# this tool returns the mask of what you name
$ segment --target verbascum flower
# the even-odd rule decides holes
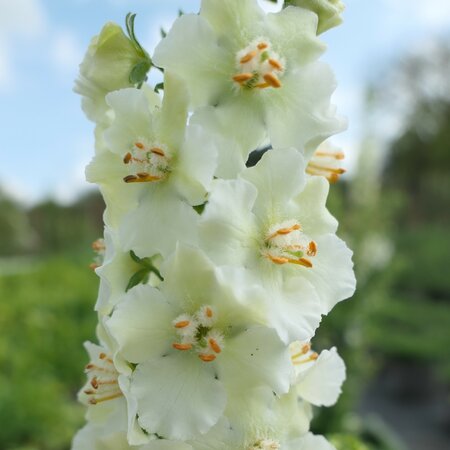
[[[351,296],[355,288],[355,279],[353,271],[352,253],[336,235],[337,222],[325,207],[329,184],[323,177],[306,177],[304,159],[295,149],[271,150],[265,154],[257,166],[246,170],[237,180],[220,180],[215,183],[200,221],[200,238],[201,246],[215,263],[223,267],[245,267],[248,274],[248,283],[260,283],[267,291],[267,306],[274,326],[284,341],[305,340],[299,337],[308,329],[312,335],[319,323],[321,314],[327,314],[336,303]]]
[[[287,0],[286,3],[290,5],[298,6],[312,11],[317,14],[319,19],[317,31],[320,34],[341,24],[343,20],[341,15],[345,9],[344,3],[340,0]]]
[[[79,77],[76,81],[74,90],[83,97],[82,106],[84,111],[89,119],[95,122],[101,122],[105,120],[105,114],[108,108],[104,97],[110,92],[135,85],[135,80],[130,76],[136,67],[144,66],[149,70],[151,65],[148,54],[135,42],[127,36],[119,25],[109,22],[104,26],[99,35],[92,39],[83,61],[80,65],[80,72]]]
[[[240,142],[231,158],[235,167],[226,167],[224,171],[238,172],[249,152],[258,146],[268,135],[273,145],[280,148],[293,146],[303,151],[309,157],[322,140],[343,129],[343,122],[335,116],[335,108],[330,105],[330,97],[335,88],[335,80],[328,66],[316,60],[326,47],[316,37],[318,19],[316,14],[303,8],[289,7],[276,14],[265,14],[255,0],[202,0],[200,15],[188,14],[181,16],[155,50],[154,59],[155,64],[178,74],[186,80],[193,106],[210,105],[206,111],[195,111],[202,116],[201,121],[214,128],[218,123]]]
[[[167,91],[160,109],[142,90],[128,89],[117,91],[108,95],[107,100],[115,116],[111,125],[104,133],[109,151],[98,154],[87,168],[88,181],[99,183],[108,206],[105,218],[109,225],[119,229],[119,237],[124,249],[134,251],[140,258],[160,254],[165,256],[172,251],[177,240],[192,243],[196,242],[198,215],[191,206],[203,204],[216,168],[216,149],[213,136],[198,125],[187,125],[187,96],[181,80],[166,74]]]
[[[137,402],[137,422],[148,433],[155,433],[170,439],[184,440],[209,431],[223,415],[227,404],[228,392],[239,391],[244,398],[255,399],[257,386],[267,387],[270,393],[280,395],[288,391],[293,370],[288,348],[271,328],[264,326],[265,317],[259,306],[260,287],[235,284],[220,276],[212,262],[197,249],[180,246],[163,268],[164,281],[158,289],[147,285],[134,287],[124,297],[105,324],[118,345],[118,355],[136,367],[130,377],[130,389],[127,395]]]

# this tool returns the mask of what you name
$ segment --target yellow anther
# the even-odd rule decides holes
[[[186,343],[187,344],[177,343],[173,343],[172,346],[175,349],[182,351],[187,351],[191,349],[192,349],[192,344]]]
[[[333,174],[340,175],[344,174],[346,171],[345,169],[341,168],[330,168],[325,166],[321,166],[310,162],[308,165],[308,168],[311,169],[316,169],[317,171],[321,171],[328,172]]]
[[[244,64],[250,61],[257,55],[257,50],[256,52],[255,50],[248,53],[240,59],[240,63],[243,64]]]
[[[126,165],[127,164],[132,160],[132,154],[129,152],[124,156],[123,161]]]
[[[161,148],[156,147],[152,147],[150,151],[153,153],[158,155],[162,157],[165,157],[165,153],[164,152]]]
[[[294,231],[301,230],[301,226],[299,224],[295,224],[291,227],[287,228],[282,228],[278,230],[271,235],[265,240],[268,241],[274,238],[279,235],[287,235]]]
[[[247,81],[248,81],[253,78],[254,75],[251,73],[243,73],[241,74],[237,74],[233,76],[233,80],[238,83],[244,83]]]
[[[190,325],[190,321],[188,320],[183,320],[185,321],[180,321],[174,324],[174,327],[179,329],[184,328]]]
[[[263,76],[264,80],[272,87],[276,88],[280,88],[282,85],[280,81],[276,76],[271,73],[268,73]]]
[[[317,246],[316,242],[312,241],[311,240],[308,246],[307,255],[310,256],[316,256],[317,252]]]
[[[150,182],[157,181],[161,180],[161,177],[155,176],[150,175],[146,173],[139,173],[138,176],[133,175],[129,175],[123,178],[123,180],[127,183],[146,182]]]
[[[269,58],[268,61],[271,66],[275,69],[280,71],[283,70],[283,67],[279,61],[275,59],[271,58]]]
[[[288,262],[292,264],[300,265],[304,267],[311,268],[313,267],[313,265],[308,259],[304,258],[299,258],[301,259],[289,259]]]
[[[333,158],[337,160],[341,160],[345,159],[345,154],[342,152],[334,152],[320,151],[316,151],[314,155],[314,156],[321,157],[328,157]]]
[[[93,398],[89,399],[89,403],[92,405],[96,405],[96,404],[110,400],[112,400],[123,396],[122,392],[116,392],[118,393],[111,394],[111,395],[99,398]]]
[[[208,342],[211,349],[216,353],[221,353],[221,348],[218,344],[216,340],[212,338],[210,338]]]
[[[201,360],[205,362],[211,362],[215,360],[216,358],[216,356],[211,354],[200,354],[198,355]]]

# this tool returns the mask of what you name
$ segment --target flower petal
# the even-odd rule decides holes
[[[317,255],[313,260],[313,267],[303,271],[304,277],[310,281],[317,290],[320,297],[324,315],[326,314],[339,302],[352,296],[356,287],[356,282],[355,275],[353,271],[352,252],[341,239],[332,234],[328,234],[317,237],[316,241],[318,249]]]
[[[331,406],[335,404],[341,392],[341,388],[346,376],[346,371],[344,362],[337,352],[335,347],[330,350],[326,350],[322,351],[315,363],[306,371],[301,373],[298,378],[296,384],[298,393],[300,397],[316,406]]]
[[[289,205],[290,213],[292,217],[298,217],[301,221],[302,227],[306,234],[313,238],[319,235],[329,233],[335,233],[338,226],[338,222],[330,213],[326,207],[326,203],[329,191],[329,183],[324,177],[308,177],[306,185],[302,191]]]
[[[201,246],[216,264],[241,266],[252,244],[252,237],[256,232],[255,218],[251,211],[257,196],[257,190],[253,185],[244,180],[219,180],[214,183],[207,205],[200,219],[199,230]]]
[[[158,253],[165,257],[173,251],[178,240],[194,246],[197,241],[197,228],[198,214],[189,205],[177,197],[169,187],[159,186],[147,186],[148,190],[137,208],[126,215],[122,222],[120,230],[120,238],[124,249],[132,250],[140,257],[152,256]],[[169,178],[161,183],[169,182]]]
[[[216,35],[208,23],[203,17],[192,14],[185,14],[178,18],[168,34],[155,49],[153,60],[156,65],[172,72],[182,75],[187,84],[191,98],[190,99],[194,107],[206,104],[214,104],[223,94],[231,89],[230,74],[234,66],[233,56],[218,45]]]
[[[138,366],[133,375],[131,387],[131,391],[138,401],[139,424],[150,433],[156,433],[171,439],[185,440],[193,437],[199,433],[205,433],[218,422],[224,410],[226,402],[226,395],[221,383],[217,380],[214,366],[203,362],[191,354],[178,353],[156,358]]]
[[[106,320],[106,325],[111,334],[118,344],[120,356],[132,363],[139,363],[166,353],[171,348],[172,330],[171,323],[177,313],[166,301],[159,290],[147,285],[139,285],[130,290],[123,298],[122,302],[117,305],[110,319]]]
[[[336,85],[334,76],[330,68],[325,63],[317,62],[284,76],[282,89],[271,92],[267,99],[271,103],[266,108],[266,119],[270,138],[274,147],[279,148],[295,147],[304,150],[307,161],[321,142],[330,136],[345,129],[345,124],[340,118],[336,117],[335,109],[329,102]]]
[[[219,378],[232,390],[238,388],[244,390],[251,387],[261,386],[268,386],[279,395],[288,392],[292,370],[292,365],[287,347],[282,343],[273,329],[259,326],[255,326],[248,329],[227,341],[227,345],[223,353],[217,361],[219,372]]]
[[[258,194],[253,211],[259,217],[268,220],[277,216],[278,211],[285,208],[285,206],[295,194],[301,192],[304,187],[306,182],[305,165],[304,159],[300,152],[292,148],[287,149],[267,151],[256,166],[248,169],[242,173],[242,178],[248,180],[257,188]]]
[[[326,45],[317,38],[317,30],[318,18],[316,14],[303,8],[288,7],[279,12],[268,14],[266,19],[267,29],[267,35],[271,42],[276,43],[276,50],[280,52],[287,60],[287,71],[290,65],[304,65],[317,59],[326,49]]]

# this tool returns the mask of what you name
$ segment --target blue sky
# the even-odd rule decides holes
[[[79,64],[92,36],[98,33],[105,22],[111,20],[122,24],[127,11],[138,13],[136,29],[141,41],[151,52],[159,37],[159,26],[169,28],[180,7],[186,12],[198,11],[200,0],[0,0],[0,186],[25,203],[31,204],[49,196],[67,204],[89,186],[84,180],[84,168],[93,154],[92,126],[82,114],[79,99],[72,91]],[[334,98],[340,112],[349,118],[350,129],[335,139],[347,152],[350,169],[355,163],[359,138],[364,131],[363,101],[364,88],[368,80],[383,74],[383,68],[403,55],[423,46],[434,36],[450,29],[450,0],[346,0],[345,25],[324,35],[329,48],[323,59],[331,64],[340,83]]]

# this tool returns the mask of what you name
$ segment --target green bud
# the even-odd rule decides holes
[[[324,32],[341,24],[343,20],[341,16],[345,8],[344,3],[340,0],[286,0],[285,6],[289,6],[289,5],[301,7],[315,12],[319,18],[318,29],[317,34],[321,34]]]
[[[98,36],[93,38],[83,61],[80,67],[80,72],[81,76],[106,92],[109,92],[134,85],[144,81],[147,73],[151,65],[150,59],[144,50],[125,34],[120,26],[114,23],[107,23],[103,28]]]

